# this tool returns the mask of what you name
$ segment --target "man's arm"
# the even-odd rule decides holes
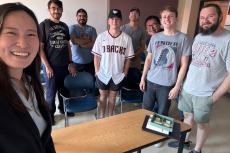
[[[169,97],[167,98],[171,99],[175,99],[176,98],[178,94],[182,83],[186,74],[188,66],[189,60],[189,56],[182,56],[181,58],[180,67],[177,77],[176,83],[174,87],[173,87],[169,93]]]
[[[54,73],[53,74],[53,70],[48,61],[44,51],[44,45],[45,44],[41,43],[40,56],[41,59],[43,64],[44,64],[46,71],[47,77],[49,78],[53,77]]]
[[[87,48],[93,48],[93,46],[97,37],[97,33],[95,28],[92,27],[92,30],[90,34],[90,41],[82,45],[82,47]]]
[[[77,38],[76,34],[72,33],[70,37],[71,38],[71,42],[74,44],[76,44],[82,47],[84,45],[91,42],[92,40],[90,38],[78,37]]]
[[[101,57],[97,55],[94,55],[94,64],[95,70],[95,74],[96,76],[99,70],[100,66]]]
[[[94,44],[95,40],[96,39],[91,39],[89,42],[82,45],[81,46],[81,47],[86,48],[92,48]]]
[[[130,58],[126,59],[125,59],[123,72],[125,75],[126,76],[127,76],[130,64],[130,60],[131,62]]]
[[[212,96],[213,100],[213,102],[215,102],[221,98],[219,97],[222,97],[230,88],[230,71],[227,76],[217,89],[213,94]]]
[[[142,74],[141,81],[139,87],[140,85],[140,90],[145,91],[146,85],[145,84],[147,73],[152,62],[152,53],[148,53],[145,61],[144,68]]]
[[[70,43],[68,40],[68,48],[69,62],[70,62],[68,66],[69,73],[73,76],[77,75],[76,74],[76,69],[75,65],[72,61],[72,54],[71,50]]]
[[[72,59],[72,54],[70,44],[69,40],[68,42],[67,46],[68,44],[68,50],[69,60],[71,63]]]

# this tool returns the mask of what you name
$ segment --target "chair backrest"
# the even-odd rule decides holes
[[[76,76],[74,77],[70,75],[67,76],[64,81],[64,86],[69,89],[91,89],[95,88],[94,78],[90,73],[86,72],[77,72]]]
[[[143,100],[143,92],[139,89],[131,89],[121,88],[120,93],[120,97],[123,102],[134,103],[141,103]]]
[[[64,85],[67,90],[71,92],[72,91],[76,93],[77,92],[88,91],[86,92],[91,91],[89,92],[94,93],[95,89],[95,82],[94,78],[91,73],[85,72],[77,72],[76,76],[74,76],[74,77],[70,75],[66,76],[66,77],[64,81]],[[74,93],[69,93],[72,94]]]
[[[129,68],[128,74],[123,84],[123,85],[125,88],[134,89],[139,89],[139,85],[141,78],[142,74],[140,70],[136,68]]]
[[[64,93],[62,93],[63,97],[64,109],[65,112],[74,112],[74,113],[79,112],[83,112],[95,109],[97,108],[97,103],[95,95],[95,80],[93,75],[87,72],[77,72],[76,76],[67,75],[64,80],[64,85],[66,89],[64,89]],[[65,113],[65,126],[69,125],[68,124],[68,118],[67,113]]]

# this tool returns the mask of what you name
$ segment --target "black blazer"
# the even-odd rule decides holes
[[[15,109],[0,97],[0,153],[55,153],[54,145],[51,136],[51,126],[52,128],[49,112],[45,111],[39,104],[39,108],[42,115],[47,122],[47,127],[42,136],[41,138],[37,127],[33,120],[28,112],[22,112],[18,111]]]

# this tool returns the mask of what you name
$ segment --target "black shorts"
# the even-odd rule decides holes
[[[96,77],[96,86],[101,90],[107,90],[116,91],[120,90],[121,87],[123,83],[123,79],[119,84],[116,85],[111,78],[109,82],[107,85],[103,83],[103,82],[98,79],[98,77]]]

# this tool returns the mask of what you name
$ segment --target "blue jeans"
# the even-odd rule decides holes
[[[54,76],[52,78],[48,78],[47,75],[44,65],[43,68],[44,74],[46,86],[46,95],[45,97],[49,107],[50,108],[51,116],[54,117],[54,114],[56,110],[55,99],[57,91],[64,89],[64,80],[66,76],[67,76],[69,72],[68,71],[68,66],[61,67],[57,67],[53,66]],[[62,97],[58,94],[58,97],[59,103],[58,107],[60,111],[63,111],[63,101]]]
[[[178,111],[179,118],[182,122],[184,120],[184,116],[183,111],[182,111],[178,109],[179,113]],[[176,99],[176,102],[178,108],[179,96],[179,94]]]
[[[158,108],[158,112],[155,112],[167,116],[168,114],[171,103],[171,101],[172,100],[168,99],[168,95],[173,86],[163,86],[153,83],[149,81],[147,81],[147,85],[146,90],[144,93],[143,100],[143,108],[148,110],[150,111],[154,111],[154,107],[157,102]]]

